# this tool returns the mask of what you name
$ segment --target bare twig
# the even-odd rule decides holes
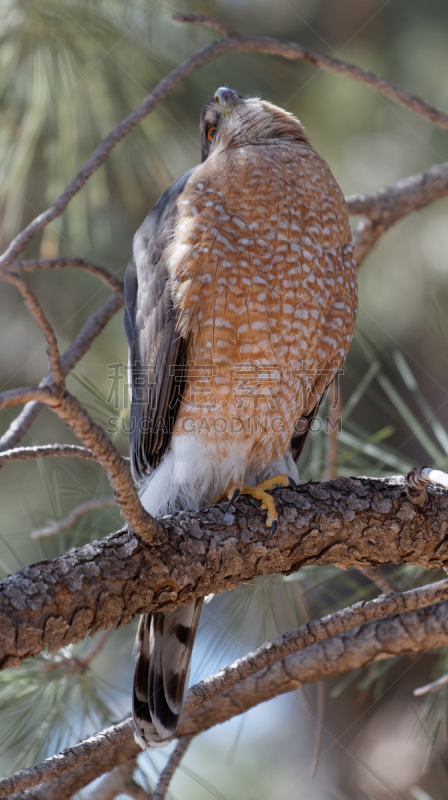
[[[222,671],[191,688],[188,693],[178,736],[192,736],[235,716],[264,701],[302,685],[340,674],[350,669],[359,668],[378,660],[412,652],[421,652],[448,644],[448,601],[427,606],[427,602],[447,597],[447,581],[389,597],[383,596],[367,602],[362,602],[321,620],[317,620],[258,648]],[[0,797],[55,779],[61,781],[65,772],[69,780],[78,773],[77,790],[124,760],[117,760],[116,754],[122,752],[128,758],[141,752],[139,746],[133,743],[132,721],[128,718],[34,767],[0,780]],[[87,779],[82,783],[83,770]],[[381,621],[385,613],[392,614]]]
[[[310,778],[314,778],[317,772],[320,760],[322,739],[323,727],[323,722],[325,706],[325,690],[323,682],[319,681],[316,685],[316,691],[317,705],[315,718],[316,724],[316,729],[314,750],[313,759],[313,765]]]
[[[83,326],[71,344],[62,356],[62,366],[66,376],[88,351],[96,337],[103,331],[106,325],[110,320],[124,305],[124,294],[120,291],[110,296],[107,301],[96,310],[89,318]]]
[[[139,500],[128,464],[121,456],[101,428],[96,424],[74,396],[67,392],[60,398],[56,398],[48,389],[36,387],[25,387],[19,390],[11,390],[0,395],[0,408],[3,401],[4,407],[26,401],[31,398],[40,400],[51,407],[54,411],[70,428],[83,443],[87,449],[91,450],[106,471],[121,513],[131,529],[147,542],[151,541],[152,537],[160,531],[159,523],[146,512]]]
[[[76,268],[81,269],[99,277],[105,284],[115,291],[119,292],[123,292],[123,283],[110,274],[105,268],[95,265],[80,258],[71,257],[73,258],[43,259],[33,259],[25,260],[12,264],[8,269],[9,273],[26,271],[45,270],[68,268]]]
[[[187,750],[193,737],[184,736],[180,738],[175,749],[170,756],[166,765],[160,774],[159,779],[152,796],[152,800],[165,800],[168,789],[175,772]]]
[[[380,569],[368,566],[364,566],[360,571],[362,574],[378,586],[382,593],[394,593],[396,590],[392,582],[382,573]]]
[[[208,17],[203,15],[197,15],[176,13],[172,16],[173,20],[181,22],[199,24],[222,33],[225,37],[235,37],[240,35],[231,28],[220,21]]]
[[[233,30],[224,26],[212,19],[199,15],[189,15],[175,14],[174,19],[184,22],[200,24],[217,29],[226,34],[227,38],[216,44],[227,45],[225,52],[233,51],[260,52],[273,55],[278,55],[290,60],[300,60],[313,65],[321,69],[351,78],[366,85],[419,115],[441,128],[448,130],[448,114],[429,104],[390,81],[350,63],[327,55],[318,51],[304,48],[295,43],[283,42],[267,37],[255,37],[237,36]]]
[[[20,293],[28,310],[45,337],[47,344],[47,352],[50,368],[49,381],[53,391],[56,395],[60,395],[64,389],[64,375],[62,369],[60,354],[56,336],[52,327],[47,319],[39,302],[34,294],[19,275],[12,274],[7,271],[0,270],[0,279],[12,284]]]
[[[425,695],[429,693],[436,693],[445,686],[448,682],[448,674],[446,674],[434,681],[421,687],[417,688],[413,691],[414,696],[420,696]]]
[[[347,203],[351,214],[362,214],[363,218],[358,224],[354,232],[355,246],[355,259],[359,266],[382,235],[398,221],[411,212],[416,211],[448,195],[448,162],[432,166],[427,170],[399,181],[395,184],[380,191],[376,194],[368,196],[362,195],[347,197]]]
[[[317,67],[361,82],[428,120],[439,127],[448,130],[448,114],[427,103],[393,83],[373,73],[352,64],[316,51],[304,48],[295,43],[284,42],[267,37],[255,37],[235,36],[233,31],[222,29],[229,34],[222,41],[216,41],[200,50],[168,74],[143,101],[140,106],[117,125],[97,148],[80,172],[69,184],[52,206],[33,220],[12,242],[0,259],[0,267],[7,267],[14,261],[33,237],[54,219],[62,213],[70,201],[97,169],[103,164],[110,152],[127,133],[155,108],[178,83],[193,72],[213,60],[230,52],[258,52],[313,64]],[[221,24],[209,19],[205,22],[204,17],[195,17],[191,15],[184,21],[207,24],[213,28]]]
[[[227,38],[222,42],[216,42],[200,51],[169,74],[143,102],[139,107],[112,131],[98,148],[82,170],[70,184],[53,206],[35,220],[14,240],[2,259],[3,265],[10,264],[31,237],[58,215],[95,170],[103,163],[112,148],[145,116],[153,109],[180,80],[212,59],[222,55],[230,49],[256,50],[258,42],[261,52],[269,52],[291,58],[310,61],[323,68],[342,73],[363,81],[368,80],[369,74],[357,68],[319,54],[304,50],[297,45],[247,37],[236,37],[235,33],[220,23],[207,18],[191,16],[183,20],[209,25],[226,34]],[[371,197],[361,197],[347,198],[351,212],[378,217],[375,221],[363,220],[356,231],[358,264],[362,260],[384,231],[408,211],[419,208],[448,193],[448,173],[446,165],[436,165],[421,175],[413,176]],[[36,418],[41,407],[34,404],[26,407],[0,441],[0,447],[5,449],[15,446]],[[407,98],[408,106],[437,124],[446,123],[447,115],[420,101],[397,87],[398,95],[394,94],[394,87],[391,83],[393,99],[401,103],[401,94]],[[71,365],[62,359],[65,375],[89,347],[96,333],[89,330],[90,320],[82,331],[85,337],[77,337],[76,347],[70,347]],[[122,304],[117,296],[103,306],[108,320]],[[378,78],[382,86],[388,82]],[[80,343],[83,350],[79,354]]]
[[[37,386],[26,386],[4,391],[0,395],[0,410],[33,401],[39,401],[51,407],[59,405],[61,400],[54,395],[50,388]]]
[[[51,520],[47,526],[36,529],[31,532],[31,538],[36,539],[40,539],[50,537],[70,528],[84,515],[93,511],[116,506],[117,502],[114,496],[106,496],[98,498],[93,498],[80,504],[72,510],[68,516],[59,521]]]
[[[7,462],[19,460],[33,460],[37,458],[58,457],[77,457],[92,460],[96,460],[94,453],[90,450],[81,446],[64,444],[55,444],[53,445],[48,445],[29,447],[16,448],[4,451],[0,451],[0,468]]]
[[[112,628],[98,634],[92,646],[84,657],[73,656],[69,657],[56,657],[55,661],[48,663],[42,664],[41,668],[43,672],[52,672],[64,668],[76,673],[85,673],[91,662],[101,651],[104,645],[112,633]]]
[[[6,451],[10,452],[26,433],[38,416],[44,406],[38,401],[30,400],[25,406],[15,419],[11,423],[9,427],[0,439],[0,452]]]
[[[109,298],[87,321],[61,358],[61,362],[64,374],[68,374],[89,349],[96,337],[101,333],[108,322],[124,304],[124,297],[122,293],[116,293]],[[19,415],[12,423],[10,427],[0,440],[0,452],[14,447],[21,439],[29,429],[39,414],[43,406],[40,402],[30,401]],[[46,386],[46,378],[40,386]]]
[[[141,504],[137,494],[128,464],[121,456],[101,428],[95,423],[76,398],[66,391],[58,406],[52,410],[64,421],[87,448],[91,450],[106,471],[121,513],[131,530],[139,534],[146,542],[150,542],[154,535],[160,532],[159,523],[148,514]]]
[[[136,800],[154,800],[133,778],[133,774],[136,767],[136,758],[133,758],[114,769],[89,796],[89,800],[112,800],[120,794],[124,794],[130,796]]]
[[[93,659],[99,654],[112,633],[112,629],[108,629],[110,630],[103,631],[97,636],[95,641],[92,646],[89,650],[84,657],[78,659],[78,661],[84,665],[90,664]]]

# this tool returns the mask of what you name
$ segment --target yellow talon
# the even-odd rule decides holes
[[[261,501],[261,506],[262,510],[268,510],[266,524],[268,528],[272,528],[274,534],[278,524],[278,516],[272,496],[266,493],[271,490],[276,486],[281,485],[287,487],[293,484],[292,480],[285,474],[281,474],[272,478],[266,480],[254,487],[247,486],[243,481],[232,482],[224,494],[229,500],[231,505],[241,494],[250,496]]]

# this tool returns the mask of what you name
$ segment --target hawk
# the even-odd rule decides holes
[[[239,493],[253,494],[267,511],[267,526],[276,531],[277,513],[269,488],[298,480],[296,461],[325,390],[344,361],[351,342],[357,311],[357,281],[348,211],[344,198],[326,162],[313,150],[303,126],[293,115],[257,97],[245,97],[228,88],[219,88],[201,111],[202,163],[176,180],[161,196],[135,235],[132,258],[126,273],[125,327],[130,349],[132,396],[130,445],[132,469],[143,505],[154,517],[184,509],[195,510],[226,496],[233,502]],[[175,734],[188,686],[191,655],[203,603],[201,599],[168,613],[142,615],[137,636],[133,705],[135,737],[143,748],[168,744]]]

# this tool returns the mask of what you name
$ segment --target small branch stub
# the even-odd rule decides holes
[[[442,471],[434,469],[430,467],[413,468],[406,477],[406,491],[408,498],[414,505],[423,506],[428,502],[428,486],[431,482],[448,490],[448,474]]]

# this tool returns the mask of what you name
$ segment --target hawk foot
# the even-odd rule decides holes
[[[285,487],[296,488],[294,481],[285,474],[281,474],[266,480],[254,487],[247,486],[243,481],[232,482],[227,489],[223,496],[227,497],[230,501],[224,512],[227,512],[230,507],[240,495],[247,495],[259,500],[261,500],[261,509],[268,511],[266,523],[267,527],[271,529],[270,535],[274,534],[278,526],[278,517],[273,498],[267,492],[280,485]]]

